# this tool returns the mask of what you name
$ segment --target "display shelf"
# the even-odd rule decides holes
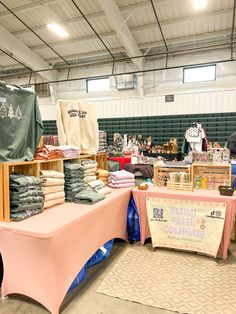
[[[175,163],[171,164],[171,161],[169,164],[159,165],[156,162],[154,165],[154,185],[160,185],[160,178],[161,180],[161,181],[165,181],[167,184],[168,178],[168,174],[171,172],[184,172],[189,173],[189,178],[191,178],[191,167],[192,166],[188,165],[183,164],[182,166],[180,162],[179,164]]]
[[[193,163],[192,166],[192,179],[190,180],[194,181],[195,176],[208,177],[210,176],[214,177],[215,184],[215,188],[218,188],[218,186],[223,185],[231,185],[231,164],[203,164]]]
[[[38,160],[39,166],[39,170],[52,170],[64,173],[63,166],[63,159],[56,159],[54,160]]]
[[[3,221],[7,222],[11,221],[10,216],[10,197],[9,182],[9,178],[10,174],[16,173],[17,174],[22,174],[39,177],[40,170],[40,166],[38,161],[26,161],[24,162],[10,162],[2,163],[3,186]]]
[[[108,170],[108,157],[107,153],[97,153],[96,155],[96,159],[98,166],[98,168],[105,169],[103,170]]]

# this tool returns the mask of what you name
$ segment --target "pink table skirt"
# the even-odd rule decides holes
[[[0,223],[0,251],[2,255],[4,270],[4,274],[2,286],[2,292],[3,296],[13,293],[18,293],[26,295],[36,300],[46,307],[51,313],[56,314],[59,312],[59,308],[72,282],[80,270],[97,249],[110,239],[117,238],[121,238],[127,241],[127,208],[131,193],[130,187],[117,190],[113,190],[111,194],[107,195],[105,200],[99,202],[93,205],[84,205],[71,203],[67,203],[52,207],[41,214],[20,222]]]
[[[218,191],[212,190],[200,190],[192,192],[182,191],[177,191],[165,189],[166,188],[149,187],[149,189],[145,191],[138,190],[136,188],[132,190],[133,195],[138,211],[139,215],[140,231],[140,239],[142,244],[144,244],[146,239],[150,237],[150,232],[148,224],[146,205],[146,197],[174,198],[178,199],[195,200],[199,200],[217,202],[225,202],[227,207],[226,208],[226,212],[224,228],[221,242],[220,247],[222,255],[225,260],[227,257],[227,253],[230,243],[230,237],[234,222],[235,218],[236,210],[236,197],[234,196],[231,197],[227,196],[221,196]]]

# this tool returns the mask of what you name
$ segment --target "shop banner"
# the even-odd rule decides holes
[[[159,246],[199,252],[211,255],[216,257],[222,237],[226,210],[226,204],[221,202],[216,202],[198,201],[177,199],[157,198],[146,197],[146,202],[147,212],[153,247]]]

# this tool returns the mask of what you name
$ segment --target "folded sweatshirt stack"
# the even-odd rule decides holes
[[[41,185],[42,183],[41,179],[33,176],[28,176],[21,174],[11,174],[10,177],[10,216],[12,220],[19,221],[34,215],[41,213],[43,208],[43,194]]]
[[[90,181],[88,184],[93,190],[100,194],[104,195],[108,194],[112,192],[112,189],[106,186],[105,185],[103,181],[99,180],[93,180],[95,181]]]
[[[65,184],[65,197],[67,202],[74,202],[74,196],[85,189],[84,178],[84,168],[80,164],[67,162],[64,164]]]
[[[108,178],[109,172],[106,170],[102,169],[98,169],[97,172],[97,179],[103,181],[104,184],[107,185],[108,185]]]
[[[96,180],[97,176],[96,178],[97,166],[97,162],[94,160],[83,160],[81,163],[81,164],[84,168],[84,182],[87,183],[91,181],[92,181]]]
[[[109,173],[108,182],[108,186],[115,188],[130,187],[134,186],[135,184],[135,178],[134,174],[131,173],[124,170],[120,170],[122,171],[117,171]]]
[[[80,192],[75,195],[74,200],[75,203],[89,204],[93,204],[104,199],[105,197],[104,195],[100,194],[92,189],[92,188],[89,187]]]
[[[99,130],[99,141],[98,152],[102,153],[103,152],[107,152],[108,150],[107,137],[107,133],[105,131]]]
[[[65,202],[64,183],[64,174],[60,172],[52,170],[42,170],[40,171],[42,182],[42,186],[44,197],[44,208],[47,208],[57,204],[60,204]]]

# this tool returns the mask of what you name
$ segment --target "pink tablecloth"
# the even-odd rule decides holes
[[[127,208],[131,193],[131,188],[125,188],[114,191],[105,197],[106,199],[93,205],[85,205],[70,203],[61,204],[47,210],[43,213],[20,222],[0,223],[0,251],[2,255],[4,267],[4,276],[2,286],[2,292],[3,296],[13,293],[18,293],[26,295],[36,300],[45,306],[51,313],[56,314],[73,280],[83,266],[99,247],[109,240],[115,238],[121,238],[127,241],[127,229],[126,225],[127,217]]]
[[[182,191],[178,191],[170,190],[163,188],[150,187],[149,190],[143,191],[137,189],[133,189],[132,191],[136,205],[138,209],[139,217],[140,229],[140,233],[141,243],[144,244],[146,239],[150,237],[150,232],[148,224],[147,214],[146,207],[146,197],[150,197],[173,198],[191,200],[199,200],[217,202],[225,202],[227,206],[226,209],[226,214],[223,234],[220,246],[221,251],[224,259],[227,258],[227,253],[230,242],[230,237],[233,225],[235,219],[236,209],[236,197],[234,196],[231,197],[227,196],[221,196],[218,191],[200,190],[192,192]]]

